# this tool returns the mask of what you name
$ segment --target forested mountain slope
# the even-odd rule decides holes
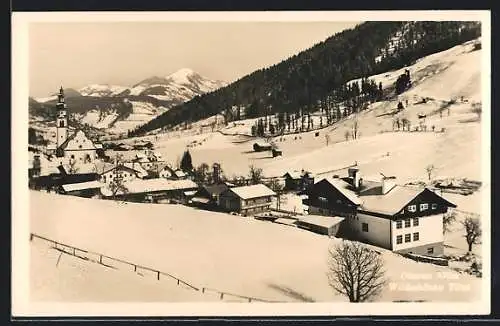
[[[365,22],[352,29],[345,30],[304,51],[270,67],[256,71],[225,87],[204,95],[195,97],[190,101],[175,107],[154,119],[132,131],[129,135],[139,135],[157,129],[200,120],[221,112],[231,112],[232,106],[244,106],[246,118],[261,116],[267,113],[285,112],[289,113],[308,112],[316,110],[319,102],[332,95],[341,95],[347,81],[401,68],[415,62],[418,58],[447,49],[480,36],[480,24],[475,22],[424,22]],[[227,120],[239,120],[241,116],[229,114]]]

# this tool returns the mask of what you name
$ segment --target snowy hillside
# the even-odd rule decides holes
[[[314,132],[274,137],[273,141],[284,152],[282,157],[272,158],[268,152],[255,153],[252,149],[253,138],[240,136],[236,134],[249,134],[255,119],[242,120],[220,127],[224,135],[205,127],[201,135],[198,124],[188,131],[178,131],[146,137],[155,144],[156,149],[174,165],[188,146],[196,141],[196,145],[189,148],[195,164],[220,162],[227,177],[247,175],[250,163],[263,169],[265,176],[279,176],[292,169],[305,169],[326,175],[328,171],[347,166],[357,161],[367,174],[379,175],[383,171],[397,176],[400,183],[426,179],[425,167],[431,163],[436,167],[435,176],[453,176],[481,180],[481,124],[476,114],[472,112],[472,102],[481,100],[481,50],[474,51],[474,41],[423,58],[408,68],[412,73],[413,86],[398,99],[376,102],[357,115],[360,135],[357,140],[345,139],[345,134],[352,132],[353,115],[331,126],[320,130],[317,138]],[[395,117],[408,119],[412,126],[426,125],[426,132],[405,132],[392,129]],[[402,71],[393,71],[370,77],[386,86],[394,82]],[[393,116],[399,100],[404,102],[406,109]],[[319,112],[312,117],[319,126]],[[199,123],[209,125],[211,118]],[[418,115],[425,115],[425,119],[419,119]],[[326,145],[326,134],[330,144]],[[428,101],[422,103],[424,96]],[[136,138],[128,140],[133,142]]]
[[[107,133],[118,134],[125,133],[129,130],[150,120],[168,110],[167,108],[161,106],[157,107],[152,104],[147,102],[135,101],[129,101],[133,106],[132,113],[128,115],[125,119],[121,119],[114,121],[112,125],[108,125]]]
[[[87,199],[36,192],[29,192],[33,209],[31,213],[31,231],[40,235],[82,248],[115,257],[170,273],[184,279],[194,285],[263,299],[291,302],[345,301],[343,297],[336,295],[328,285],[326,274],[328,246],[342,240],[329,238],[308,231],[272,223],[220,213],[198,210],[180,205],[150,205]],[[445,272],[453,274],[455,281],[470,287],[473,291],[451,294],[446,288],[446,280],[435,279],[428,283],[444,284],[445,290],[441,292],[413,292],[386,290],[379,300],[473,301],[477,299],[480,292],[480,279],[453,271],[448,268],[422,263],[418,263],[389,252],[382,252],[390,282],[405,283],[403,273],[430,274]],[[95,271],[89,269],[85,275],[91,280],[96,278]],[[178,301],[177,294],[172,291],[170,301]],[[67,214],[65,207],[71,207],[75,214]],[[49,208],[53,214],[44,214]],[[118,233],[116,225],[120,225]]]

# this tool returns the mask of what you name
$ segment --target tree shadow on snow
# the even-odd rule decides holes
[[[314,299],[294,290],[287,287],[274,284],[268,284],[269,287],[282,293],[290,297],[303,302],[315,302],[315,300]]]

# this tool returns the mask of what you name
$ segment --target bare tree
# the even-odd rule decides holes
[[[472,251],[472,248],[473,244],[477,244],[480,243],[480,239],[482,234],[481,228],[480,221],[478,218],[474,218],[470,216],[469,216],[465,218],[465,220],[461,222],[464,227],[465,233],[467,233],[463,236],[465,237],[468,245],[468,252]]]
[[[119,169],[120,166],[123,166],[123,157],[121,154],[117,154],[115,160],[115,171],[113,180],[109,183],[109,188],[111,191],[113,199],[114,200],[116,199],[116,195],[120,192],[123,194],[128,193],[128,189],[125,186],[123,177]]]
[[[257,184],[261,182],[263,175],[263,170],[260,168],[256,168],[255,166],[251,165],[250,164],[249,170],[250,168],[249,175],[252,184]]]
[[[350,133],[347,129],[344,134],[345,140],[348,141],[349,139]]]
[[[210,168],[207,163],[203,163],[195,169],[194,173],[195,181],[197,181],[201,183],[203,183],[207,181],[208,173]]]
[[[277,200],[276,205],[276,209],[278,209],[279,211],[281,204],[281,198],[283,191],[283,186],[279,181],[277,178],[273,178],[270,183],[270,187],[276,194],[276,198]]]
[[[443,234],[444,234],[451,231],[451,226],[456,220],[456,216],[457,218],[456,212],[452,210],[448,212],[443,215]]]
[[[357,139],[357,138],[359,134],[359,123],[357,119],[356,118],[353,122],[352,127],[352,137],[353,139]]]
[[[477,114],[479,120],[481,118],[482,110],[482,106],[480,102],[478,103],[473,103],[472,105],[472,109],[471,111],[476,114]]]
[[[361,302],[368,301],[379,295],[386,282],[383,266],[383,260],[379,254],[358,242],[343,241],[329,250],[329,270],[328,274],[329,284],[336,292],[348,297],[350,302]]]
[[[435,170],[435,166],[432,164],[431,164],[427,166],[426,167],[425,169],[428,176],[428,180],[430,181],[433,173]]]
[[[123,177],[118,173],[119,174],[115,174],[115,176],[111,182],[110,181],[109,187],[111,191],[113,199],[114,200],[116,199],[116,195],[120,192],[121,194],[125,194],[128,193],[128,188],[125,186]]]

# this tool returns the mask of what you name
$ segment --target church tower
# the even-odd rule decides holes
[[[67,107],[65,102],[63,89],[61,86],[58,96],[58,102],[56,105],[57,113],[56,124],[57,148],[66,141],[68,133]]]

